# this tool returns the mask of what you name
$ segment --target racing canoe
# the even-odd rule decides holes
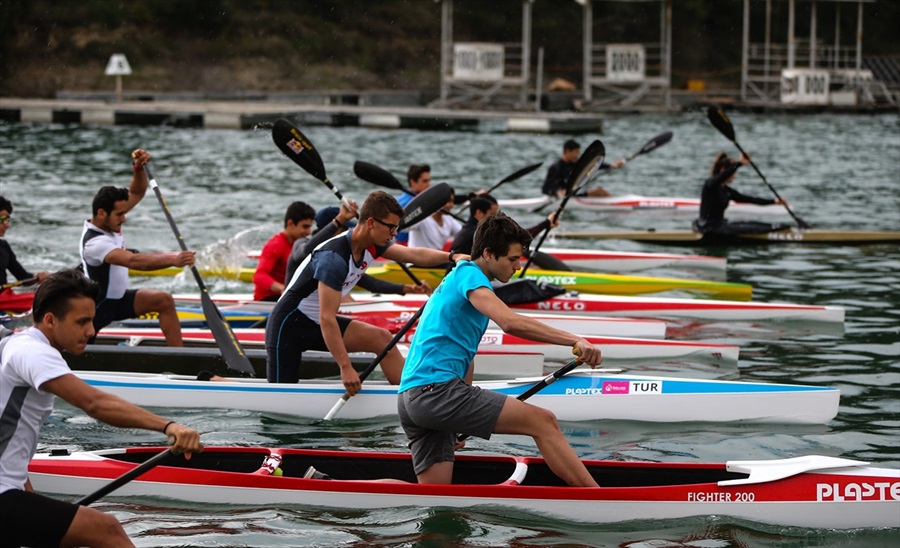
[[[735,345],[675,340],[593,336],[585,335],[585,339],[601,348],[605,360],[635,360],[696,359],[722,366],[734,366],[737,362],[740,348]],[[497,354],[526,352],[543,354],[548,360],[565,361],[571,358],[571,348],[563,346],[537,342],[508,335],[499,330],[487,330],[482,339],[477,351]],[[105,344],[125,343],[133,345],[145,342],[164,342],[164,335],[159,328],[130,328],[109,326],[100,330],[96,340]],[[265,329],[253,328],[234,328],[234,333],[241,345],[247,347],[265,348]],[[215,344],[215,338],[210,330],[198,328],[184,328],[182,334],[185,345],[202,345],[207,346]],[[413,340],[415,330],[411,329],[401,341],[409,343]],[[401,352],[405,352],[405,347],[401,347]],[[476,367],[476,371],[483,372]]]
[[[572,197],[567,203],[567,208],[609,212],[620,212],[647,211],[657,213],[671,212],[695,214],[699,214],[700,199],[693,198],[651,197],[631,194],[606,197]],[[767,205],[760,205],[745,203],[729,202],[728,212],[735,213],[753,215],[785,215],[786,211],[783,206]],[[557,203],[556,199],[546,196],[541,196],[532,198],[497,200],[501,208],[523,208],[532,209],[552,202]]]
[[[784,230],[760,234],[741,234],[730,236],[707,236],[687,230],[657,230],[653,229],[641,231],[560,232],[556,233],[557,238],[594,240],[603,239],[616,239],[637,241],[654,244],[682,246],[739,246],[792,243],[801,244],[846,245],[899,244],[900,240],[900,232],[896,232],[802,229],[791,228]]]
[[[730,461],[718,464],[603,461],[583,461],[601,488],[567,488],[540,457],[458,454],[454,468],[454,485],[415,484],[410,454],[253,447],[209,447],[189,460],[173,457],[111,493],[110,497],[159,497],[183,502],[252,505],[293,505],[362,510],[401,507],[502,507],[529,514],[597,525],[638,520],[671,520],[714,515],[717,521],[737,519],[789,527],[848,529],[872,527],[897,527],[900,513],[900,470],[871,467],[865,462],[817,455],[767,461]],[[36,455],[29,465],[29,477],[36,491],[83,497],[166,449],[158,446],[70,453],[65,449]],[[336,479],[320,480],[302,478],[308,466],[314,466]],[[386,478],[401,480],[395,483],[363,481]]]
[[[660,320],[545,313],[534,311],[525,314],[551,326],[565,331],[587,335],[632,337],[645,338],[661,338],[665,336],[666,326],[665,322]],[[401,306],[391,303],[351,303],[341,303],[340,314],[384,328],[394,333],[400,330],[409,318],[416,314],[417,308]],[[234,328],[257,327],[266,320],[275,303],[267,301],[250,301],[252,302],[220,305],[219,309],[224,319]],[[207,328],[204,311],[200,307],[176,307],[182,328],[194,327]],[[155,314],[148,314],[135,319],[122,320],[117,324],[126,327],[158,327],[158,320]],[[488,327],[497,328],[496,324],[490,322]]]
[[[748,284],[713,281],[606,274],[572,271],[558,271],[530,268],[526,273],[525,278],[562,286],[567,289],[587,293],[621,295],[634,295],[672,291],[686,292],[707,297],[743,301],[751,300],[752,287]],[[370,267],[366,273],[376,278],[399,283],[408,283],[410,279],[399,265],[393,263]],[[432,287],[437,287],[446,273],[445,269],[414,267],[410,269],[419,279],[427,282]]]
[[[14,291],[11,287],[0,291],[0,311],[10,313],[23,313],[31,310],[34,296],[34,291]]]
[[[562,421],[622,420],[656,422],[741,422],[795,424],[824,424],[834,418],[838,411],[840,392],[837,388],[804,385],[693,379],[657,376],[642,376],[579,368],[530,397],[528,402],[550,410]],[[340,380],[310,380],[295,384],[271,384],[262,379],[232,379],[228,381],[198,381],[186,376],[77,371],[77,375],[90,384],[140,405],[171,408],[211,408],[236,409],[322,419],[345,392]],[[367,380],[358,394],[348,400],[339,417],[345,419],[364,419],[376,417],[396,417],[397,388],[382,381]],[[539,381],[540,377],[506,380],[480,380],[475,383],[484,389],[516,397]]]
[[[709,321],[801,321],[831,323],[844,323],[845,311],[842,307],[777,303],[745,302],[699,299],[571,294],[566,294],[535,302],[509,305],[517,311],[540,311],[567,314],[601,314],[611,316],[675,318],[685,318]],[[358,301],[373,302],[389,302],[405,306],[418,307],[425,303],[425,297],[418,295],[395,296],[360,294],[354,296]]]

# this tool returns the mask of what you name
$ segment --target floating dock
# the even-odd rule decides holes
[[[0,121],[29,123],[65,123],[99,125],[166,125],[178,127],[198,127],[216,129],[251,129],[283,117],[302,125],[353,126],[392,129],[461,130],[493,132],[554,133],[574,134],[602,132],[603,114],[564,112],[529,112],[452,109],[394,105],[384,106],[370,106],[346,104],[313,104],[271,100],[230,101],[226,100],[164,100],[112,101],[77,99],[46,99],[0,98]]]

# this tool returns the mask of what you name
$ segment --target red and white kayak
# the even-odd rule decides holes
[[[609,212],[630,212],[634,211],[671,212],[695,214],[699,213],[700,200],[696,198],[652,197],[631,194],[605,197],[572,197],[567,203],[567,208]],[[730,202],[728,208],[729,214],[768,215],[786,215],[786,209],[780,205],[760,205],[745,203]],[[497,200],[501,208],[522,208],[531,209],[557,201],[549,196],[540,196],[532,198]]]
[[[21,313],[31,311],[34,295],[34,291],[14,291],[11,287],[0,291],[0,312],[15,313]]]
[[[737,363],[740,347],[733,345],[701,342],[615,337],[584,336],[585,339],[600,347],[605,360],[683,359],[690,358],[706,361],[723,366],[732,366]],[[496,354],[525,352],[543,354],[546,359],[554,361],[567,361],[571,359],[571,348],[562,346],[531,341],[506,334],[498,330],[487,330],[477,351]],[[136,344],[147,341],[164,341],[164,335],[159,328],[131,328],[105,327],[97,335],[98,342]],[[241,344],[247,347],[265,347],[265,329],[255,328],[234,328],[233,332]],[[211,330],[199,328],[184,328],[181,334],[186,345],[201,344],[216,344]],[[412,342],[415,330],[410,330],[402,342]]]
[[[599,314],[613,316],[656,318],[685,318],[709,321],[801,321],[832,323],[844,323],[845,312],[842,307],[780,303],[745,302],[718,300],[579,294],[571,293],[536,302],[511,305],[516,311],[535,311],[566,314]],[[360,293],[353,296],[359,302],[386,301],[403,306],[416,307],[424,305],[425,297],[418,295],[392,296]]]
[[[803,322],[844,323],[845,309],[839,306],[805,305],[786,303],[744,302],[721,300],[581,294],[569,293],[533,303],[516,304],[511,307],[522,313],[529,311],[554,314],[599,315],[617,317],[648,318],[684,318],[705,321],[799,321]],[[418,308],[424,304],[426,297],[421,295],[382,295],[360,292],[353,295],[357,302],[370,302],[392,303],[401,307]],[[242,306],[248,310],[271,309],[271,303],[253,301],[251,294],[242,293],[238,294],[217,294],[212,298],[222,306]],[[200,302],[199,294],[176,294],[176,302]]]
[[[208,447],[189,461],[174,456],[107,496],[159,497],[183,502],[254,505],[300,505],[343,509],[368,509],[402,507],[444,507],[463,508],[491,506],[598,525],[639,519],[670,520],[713,515],[781,526],[838,529],[897,527],[900,514],[900,470],[871,467],[865,462],[825,456],[808,456],[768,461],[730,461],[720,464],[583,461],[601,488],[567,488],[540,457],[458,454],[454,468],[454,485],[416,484],[409,454],[251,447]],[[65,450],[36,455],[29,465],[29,477],[36,491],[81,496],[94,492],[163,450],[161,446],[69,453]],[[331,476],[332,480],[303,479],[309,465]],[[364,480],[396,479],[391,483]]]

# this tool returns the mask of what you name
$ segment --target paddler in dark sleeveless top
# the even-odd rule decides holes
[[[760,205],[786,204],[782,199],[768,199],[744,195],[730,186],[739,167],[750,163],[750,159],[746,154],[742,154],[736,163],[723,152],[717,156],[711,171],[712,176],[705,180],[702,191],[699,218],[694,221],[692,227],[694,231],[704,234],[723,235],[765,233],[789,228],[790,225],[779,223],[774,224],[751,221],[735,222],[731,223],[723,216],[731,201],[738,203],[750,203]]]

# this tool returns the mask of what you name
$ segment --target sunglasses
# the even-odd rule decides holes
[[[391,233],[398,232],[399,230],[399,224],[390,224],[383,221],[379,219],[372,217],[373,220],[386,227],[390,230]]]
[[[0,223],[6,223],[10,221],[10,218],[11,216],[7,214],[8,215],[0,215]]]

